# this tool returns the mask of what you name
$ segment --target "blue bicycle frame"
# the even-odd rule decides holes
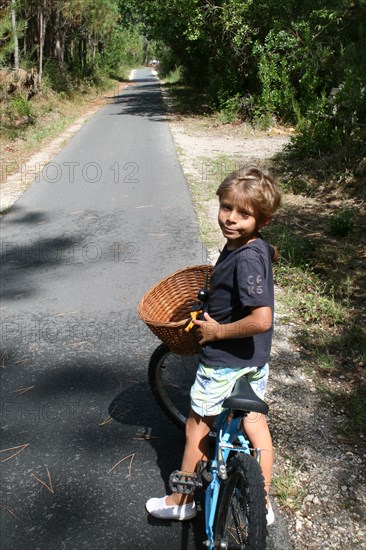
[[[212,475],[212,480],[207,487],[205,495],[205,507],[206,529],[207,539],[204,544],[211,550],[214,550],[215,546],[214,533],[214,524],[219,495],[222,484],[227,478],[226,466],[229,454],[232,451],[249,454],[251,454],[250,443],[242,431],[239,426],[243,419],[243,414],[234,416],[231,410],[225,410],[219,415],[214,460],[212,460],[210,467],[210,472]],[[257,458],[259,458],[259,450],[257,450]],[[235,445],[232,444],[235,437]]]

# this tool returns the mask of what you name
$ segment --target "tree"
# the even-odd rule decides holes
[[[59,69],[61,78],[64,82],[66,79],[66,73],[64,57],[65,38],[64,27],[65,25],[62,19],[61,8],[62,10],[61,0],[57,0],[55,8],[55,51],[58,62]]]
[[[235,104],[236,110],[264,123],[274,120],[297,124],[302,133],[300,137],[308,146],[307,153],[311,154],[343,148],[349,158],[361,153],[366,131],[366,53],[365,42],[366,0],[311,0],[301,3],[296,0],[283,0],[276,2],[263,0],[120,0],[120,8],[129,20],[140,20],[145,37],[163,43],[169,64],[181,65],[184,78],[192,80],[208,94],[214,106],[221,108]]]
[[[0,65],[9,65],[18,71],[20,59],[19,40],[24,31],[24,23],[20,17],[19,19],[19,8],[17,0],[8,0],[6,1],[0,2],[0,43],[1,47],[0,54]]]
[[[12,27],[13,31],[14,51],[14,66],[15,70],[19,70],[19,46],[17,30],[16,9],[16,4],[15,0],[12,0],[11,9]]]

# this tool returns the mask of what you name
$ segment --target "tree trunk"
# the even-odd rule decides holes
[[[93,32],[92,39],[92,45],[93,49],[92,60],[93,66],[95,66],[96,60],[97,42],[97,40],[95,32]]]
[[[43,72],[43,56],[44,34],[44,16],[42,7],[42,4],[39,8],[39,44],[38,75],[39,84],[41,84],[42,80]]]
[[[97,44],[93,43],[93,48],[92,59],[92,63],[94,67],[96,63],[96,45]]]
[[[83,43],[82,52],[83,58],[83,62],[84,70],[86,70],[88,66],[88,57],[87,59],[88,47],[87,40],[84,38],[82,42]]]
[[[13,35],[14,45],[14,66],[15,70],[19,70],[19,45],[17,31],[16,11],[15,10],[15,0],[12,0],[11,14],[12,20]]]
[[[46,1],[42,0],[39,7],[39,69],[38,80],[41,85],[43,74],[43,65],[44,51],[45,39],[46,25],[45,6],[45,2]]]
[[[59,68],[61,77],[64,82],[66,78],[64,58],[64,41],[62,37],[60,22],[60,3],[58,0],[56,9],[55,26],[55,50],[58,61]]]

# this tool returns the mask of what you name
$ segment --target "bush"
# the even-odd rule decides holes
[[[220,102],[220,111],[219,116],[220,120],[226,124],[232,123],[238,119],[238,115],[240,110],[240,94],[237,94],[232,97],[230,97]]]
[[[341,208],[337,213],[332,215],[329,221],[330,231],[333,236],[339,237],[343,237],[349,234],[353,229],[355,225],[355,220],[353,211],[348,208]]]
[[[32,106],[29,100],[26,99],[22,94],[18,92],[15,96],[10,102],[10,106],[19,117],[27,118],[29,119],[33,118],[34,114]]]

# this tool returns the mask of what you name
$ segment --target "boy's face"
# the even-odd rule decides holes
[[[218,222],[224,237],[227,239],[227,243],[228,249],[236,249],[243,246],[255,238],[258,228],[262,227],[266,224],[267,220],[262,220],[259,224],[259,213],[251,206],[244,207],[238,204],[235,195],[231,194],[227,194],[221,198],[218,216]]]

